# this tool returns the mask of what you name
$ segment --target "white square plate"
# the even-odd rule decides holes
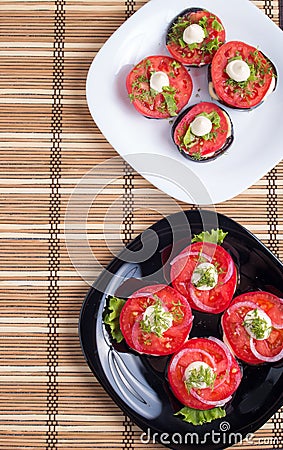
[[[151,0],[126,21],[106,42],[93,61],[88,74],[87,83],[87,100],[92,117],[108,141],[127,162],[154,185],[169,195],[185,202],[203,205],[221,202],[236,196],[258,180],[281,160],[283,154],[282,133],[283,95],[281,76],[283,72],[283,33],[267,16],[248,0],[161,0]],[[260,107],[250,111],[237,111],[227,108],[233,122],[235,139],[232,145],[226,153],[215,160],[203,163],[186,160],[178,151],[171,138],[172,121],[148,119],[139,114],[130,103],[125,86],[126,76],[133,66],[146,56],[157,54],[169,55],[165,45],[166,30],[171,20],[179,13],[189,7],[201,7],[211,11],[220,17],[226,29],[226,40],[241,40],[259,48],[275,64],[278,73],[277,88]],[[203,101],[211,101],[208,93],[207,68],[190,69],[194,84],[194,90],[188,106]]]

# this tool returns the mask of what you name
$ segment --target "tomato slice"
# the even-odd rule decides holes
[[[207,102],[202,102],[192,106],[183,112],[176,120],[172,129],[172,135],[174,142],[183,155],[188,158],[197,161],[203,161],[213,159],[226,151],[233,141],[233,128],[231,120],[227,112],[213,103]],[[190,133],[190,141],[186,143],[186,138],[190,129],[190,125],[196,117],[201,114],[210,115],[215,114],[219,118],[219,122],[214,122],[211,132],[203,137],[194,136]]]
[[[266,358],[272,360],[283,351],[283,302],[277,297],[270,293],[261,291],[249,292],[236,297],[232,302],[230,306],[224,314],[222,320],[222,324],[225,340],[235,355],[240,359],[249,364],[259,364],[267,362]],[[252,339],[256,350],[254,352],[251,348],[251,336],[246,330],[243,324],[246,314],[257,307],[261,308],[270,318],[272,322],[272,330],[270,335],[267,339],[261,340]],[[263,360],[257,356],[257,354],[262,355]]]
[[[193,318],[190,306],[186,299],[178,292],[166,285],[156,285],[142,288],[130,296],[122,309],[120,316],[120,327],[123,335],[128,345],[132,348],[140,353],[155,355],[165,355],[173,353],[180,348],[187,338],[192,327],[192,322]],[[160,336],[143,328],[142,323],[146,309],[152,305],[156,304],[157,300],[161,302],[164,309],[172,314],[173,320],[172,325]]]
[[[192,308],[201,311],[217,314],[223,311],[227,308],[231,301],[235,291],[237,280],[237,271],[234,263],[228,252],[222,247],[212,243],[204,242],[197,242],[185,248],[171,263],[171,281],[174,288],[187,298]],[[210,262],[217,268],[218,274],[218,280],[216,286],[209,290],[199,290],[192,282],[192,276],[197,266],[204,261]]]
[[[271,83],[274,82],[274,77],[276,77],[276,70],[272,63],[256,48],[240,41],[233,41],[225,43],[216,53],[211,64],[211,78],[215,92],[219,99],[226,105],[236,108],[245,109],[249,109],[259,105],[272,87]],[[249,65],[251,70],[251,74],[247,81],[238,83],[231,79],[226,72],[226,66],[232,59],[241,59]]]
[[[200,66],[211,63],[213,57],[217,50],[225,41],[225,29],[220,19],[214,14],[200,8],[190,8],[185,10],[173,19],[167,31],[166,45],[168,50],[175,59],[186,65],[195,66]],[[202,42],[198,44],[189,45],[184,42],[183,37],[184,28],[192,24],[199,24],[203,29],[206,36]]]
[[[168,369],[168,377],[169,383],[174,394],[181,403],[192,408],[205,410],[210,409],[225,402],[237,389],[241,380],[241,370],[228,348],[224,349],[224,343],[219,344],[215,338],[193,338],[186,342],[183,346],[171,359]],[[213,387],[205,388],[201,389],[193,388],[189,391],[185,383],[185,372],[188,366],[194,362],[203,362],[209,365],[213,370],[216,376]]]
[[[154,118],[167,118],[171,116],[175,116],[188,102],[192,93],[193,85],[191,77],[184,66],[172,58],[167,56],[148,56],[137,64],[128,75],[126,81],[126,87],[130,98],[134,106],[138,112],[147,117]],[[162,72],[168,76],[169,80],[169,87],[166,92],[162,92],[158,93],[150,88],[150,80],[153,73]]]

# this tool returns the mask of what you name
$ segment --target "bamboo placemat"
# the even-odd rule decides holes
[[[0,0],[0,51],[0,131],[1,135],[0,184],[1,205],[0,216],[1,257],[0,374],[0,449],[151,449],[162,448],[157,444],[143,444],[140,440],[140,431],[118,408],[91,374],[82,356],[77,329],[80,308],[88,287],[87,280],[93,281],[101,269],[124,244],[161,217],[182,208],[189,210],[192,206],[173,201],[155,189],[121,160],[96,127],[89,114],[85,97],[85,80],[90,63],[102,45],[124,20],[146,2],[139,0]],[[254,233],[279,257],[283,258],[283,165],[279,164],[270,173],[241,195],[215,208],[241,223]],[[280,411],[256,434],[254,444],[243,443],[237,448],[283,448],[282,429],[283,411]],[[64,216],[73,189],[86,173],[89,179],[80,192],[82,202],[71,205],[76,214],[66,243],[64,235]],[[87,225],[88,239],[97,261],[89,265],[83,249],[86,244],[83,227],[86,188],[95,201],[89,211]],[[279,25],[279,2],[265,0],[253,2]],[[91,171],[95,166],[96,176]]]

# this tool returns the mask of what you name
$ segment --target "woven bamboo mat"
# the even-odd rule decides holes
[[[96,0],[0,0],[0,51],[0,125],[1,141],[0,170],[1,303],[0,320],[0,449],[149,449],[162,448],[157,444],[141,444],[140,431],[118,408],[91,374],[83,358],[79,343],[77,328],[79,313],[84,296],[88,289],[87,279],[93,281],[101,269],[124,244],[161,217],[182,208],[189,210],[192,206],[175,202],[159,192],[121,161],[90,118],[85,97],[85,80],[90,63],[104,42],[128,16],[143,5],[146,1]],[[278,256],[283,258],[283,164],[279,164],[266,176],[245,192],[232,200],[217,206],[217,210],[238,221],[254,233]],[[96,263],[90,266],[83,249],[86,245],[82,221],[85,211],[84,201],[71,205],[77,213],[66,243],[64,236],[64,218],[70,196],[78,181],[95,167],[97,174],[86,187],[95,200],[89,211],[87,222],[88,242],[95,254]],[[242,443],[238,448],[283,448],[282,412],[277,413],[256,435],[255,444]],[[279,25],[279,2],[265,0],[253,2]],[[104,225],[108,216],[106,232]]]

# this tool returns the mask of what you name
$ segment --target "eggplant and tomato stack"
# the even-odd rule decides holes
[[[192,308],[199,311],[214,314],[218,314],[224,311],[229,306],[235,291],[237,283],[237,270],[235,265],[231,256],[222,246],[212,242],[202,242],[201,235],[193,237],[192,244],[182,250],[180,254],[174,258],[171,264],[171,282],[174,288],[188,300]]]
[[[255,365],[262,364],[267,362],[271,363],[279,361],[283,358],[283,300],[270,293],[262,291],[257,291],[253,292],[248,292],[237,297],[233,301],[222,317],[222,326],[224,334],[224,340],[230,348],[237,358],[249,364]]]
[[[219,48],[213,58],[208,74],[209,90],[211,97],[229,107],[238,109],[247,110],[251,109],[260,105],[267,97],[271,93],[275,90],[277,77],[276,69],[272,62],[261,52],[257,48],[240,41],[230,41]]]
[[[126,81],[126,86],[131,102],[138,112],[146,117],[160,119],[176,116],[181,109],[187,104],[191,96],[193,87],[191,76],[183,65],[179,62],[172,58],[167,56],[156,55],[146,57],[133,68],[128,75]]]
[[[214,14],[201,8],[190,8],[185,10],[176,16],[171,23],[167,31],[166,44],[168,50],[174,58],[185,65],[199,67],[211,63],[213,56],[225,41],[225,29],[220,19]]]
[[[202,102],[188,108],[183,112],[179,116],[175,121],[172,130],[172,137],[175,144],[183,156],[194,161],[202,162],[214,159],[226,151],[232,143],[234,138],[233,133],[233,126],[228,113],[218,106],[213,103],[207,102]]]
[[[158,356],[162,356],[171,354],[179,350],[188,337],[192,327],[193,318],[190,306],[188,302],[181,294],[170,287],[165,285],[154,285],[145,287],[133,293],[126,301],[121,311],[119,320],[121,332],[128,346],[139,353]]]
[[[175,396],[183,405],[196,410],[207,410],[217,408],[225,405],[231,400],[241,381],[242,376],[241,369],[227,346],[217,338],[211,337],[209,338],[194,338],[187,341],[179,351],[173,355],[168,368],[168,380],[171,388]]]

